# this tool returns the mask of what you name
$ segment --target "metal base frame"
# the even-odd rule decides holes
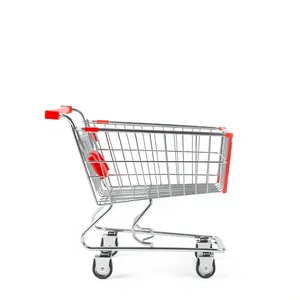
[[[111,257],[118,251],[167,251],[190,252],[194,252],[197,259],[197,263],[196,270],[198,275],[203,278],[209,278],[215,273],[215,264],[214,253],[225,253],[225,247],[221,239],[216,236],[196,234],[159,231],[154,230],[150,228],[141,227],[138,223],[143,217],[152,205],[152,200],[149,198],[149,203],[145,209],[135,218],[131,229],[104,227],[97,226],[98,222],[105,217],[112,208],[113,204],[106,206],[100,206],[92,216],[92,222],[88,228],[83,233],[81,237],[81,241],[84,247],[90,250],[96,251],[100,251],[100,256],[99,254],[95,256],[93,271],[98,278],[106,278],[110,276],[112,271],[112,264]],[[175,237],[190,238],[195,239],[196,244],[195,247],[157,247],[153,246],[153,242],[147,242],[157,235]],[[90,246],[85,242],[85,238],[88,232],[94,228],[108,233],[103,235],[101,246]],[[116,242],[118,233],[131,233],[136,241],[144,246],[118,246]],[[141,235],[148,235],[143,238],[138,237]],[[110,274],[104,276],[103,273]]]

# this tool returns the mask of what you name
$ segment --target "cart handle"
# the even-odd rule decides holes
[[[46,110],[45,113],[45,119],[49,119],[56,120],[60,119],[60,115],[63,114],[67,114],[72,113],[72,106],[61,106],[60,108],[52,110]]]

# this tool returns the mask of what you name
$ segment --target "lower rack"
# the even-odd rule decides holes
[[[213,276],[216,270],[216,267],[214,253],[225,253],[225,247],[221,239],[216,236],[193,234],[158,231],[142,227],[138,224],[152,204],[152,200],[149,198],[149,204],[144,211],[135,218],[133,225],[131,229],[104,227],[97,226],[97,224],[111,209],[113,205],[107,206],[106,211],[96,218],[100,211],[104,207],[100,207],[92,216],[92,223],[85,231],[82,235],[82,243],[88,250],[100,251],[100,253],[95,256],[93,263],[93,272],[96,277],[100,279],[105,279],[111,276],[113,269],[112,256],[116,255],[118,251],[168,251],[193,252],[197,260],[196,263],[196,273],[202,278],[209,278]],[[148,242],[156,235],[191,238],[196,240],[195,248],[187,247],[154,247],[152,242]],[[86,244],[85,239],[86,234],[93,228],[106,232],[102,238],[100,247],[93,247]],[[137,242],[145,246],[133,247],[120,247],[118,243],[118,233],[131,233]],[[148,235],[142,239],[138,235]]]

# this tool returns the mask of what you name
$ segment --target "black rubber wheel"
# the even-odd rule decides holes
[[[111,256],[113,256],[117,254],[118,252],[119,251],[115,251],[113,252],[112,252]],[[102,237],[101,242],[101,246],[103,246],[104,245],[104,241]],[[115,246],[119,247],[118,246],[118,238],[116,238],[116,241]]]
[[[106,279],[111,276],[111,275],[113,271],[113,266],[112,261],[110,258],[109,265],[109,270],[108,274],[104,275],[101,275],[97,272],[96,267],[95,257],[93,263],[93,269],[92,267],[93,273],[97,278],[102,279]]]
[[[195,253],[195,257],[198,258],[197,253],[196,251]],[[197,243],[195,247],[198,248],[198,244]],[[213,248],[211,243],[210,248]]]
[[[197,274],[202,278],[206,279],[212,277],[214,274],[216,270],[215,261],[215,259],[213,259],[213,266],[212,264],[213,269],[212,269],[211,273],[207,274],[201,274],[199,270],[200,264],[200,260],[199,258],[197,259],[196,270]]]

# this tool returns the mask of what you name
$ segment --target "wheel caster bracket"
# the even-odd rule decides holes
[[[195,256],[197,257],[205,255],[209,255],[212,254],[212,255],[214,254],[210,252],[210,249],[213,248],[213,241],[211,239],[207,238],[202,238],[196,241],[196,248],[207,249],[207,252],[201,251],[199,251],[195,252]]]
[[[101,241],[101,247],[118,247],[118,241],[117,232],[115,232],[111,231],[107,233],[109,234],[104,234]],[[112,256],[116,255],[118,251],[113,251],[111,255]],[[103,252],[105,251],[100,251]]]
[[[208,275],[212,273],[214,266],[213,267],[214,261],[214,256],[212,255],[209,256],[201,256],[197,258],[201,261],[199,261],[199,266],[198,268],[200,273],[204,275]]]
[[[114,247],[116,245],[117,235],[113,233],[109,232],[108,234],[104,234],[103,237],[103,246],[108,247]]]
[[[104,276],[108,274],[110,270],[109,264],[110,260],[110,257],[108,256],[95,256],[95,269],[98,274]]]

